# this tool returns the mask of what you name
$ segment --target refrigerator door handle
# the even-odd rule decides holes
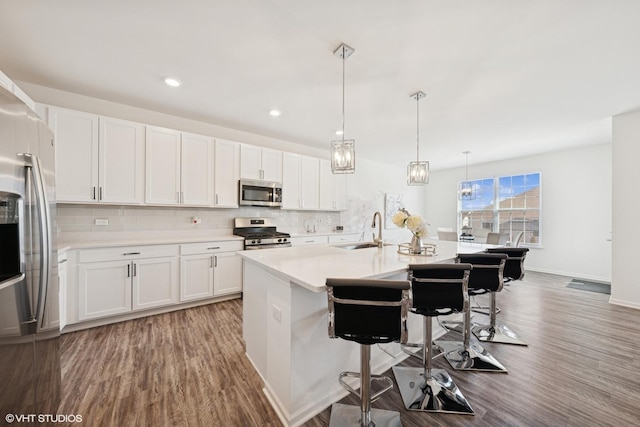
[[[34,320],[38,321],[40,328],[44,327],[45,311],[48,289],[48,283],[50,271],[50,257],[51,253],[50,238],[50,218],[48,201],[46,195],[43,175],[39,160],[37,157],[30,154],[25,154],[26,168],[30,170],[36,195],[36,209],[38,213],[38,226],[40,234],[40,278],[36,310],[34,316]]]

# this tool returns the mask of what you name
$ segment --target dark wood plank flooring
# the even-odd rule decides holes
[[[486,348],[510,370],[508,374],[454,371],[442,357],[434,365],[448,370],[477,413],[473,416],[414,412],[404,410],[397,388],[385,394],[373,407],[400,411],[403,426],[640,426],[640,311],[608,304],[608,295],[564,287],[572,278],[529,272],[522,282],[515,282],[498,295],[499,319],[528,341],[529,347],[485,343]],[[241,335],[242,300],[224,302],[76,332],[62,336],[63,395],[59,414],[83,414],[83,425],[100,426],[279,426],[280,422],[261,390],[263,385],[245,355]],[[327,409],[303,425],[307,427],[327,426],[331,411]],[[405,360],[402,365],[419,366],[419,360]],[[343,403],[357,404],[356,398],[348,396]],[[475,314],[475,321],[485,321],[486,316]]]

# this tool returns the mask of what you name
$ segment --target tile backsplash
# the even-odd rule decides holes
[[[144,206],[105,206],[58,204],[57,209],[57,221],[58,233],[99,232],[146,231],[201,230],[230,231],[233,227],[233,219],[237,217],[272,217],[277,219],[278,228],[292,233],[303,229],[304,221],[308,218],[316,218],[319,225],[319,231],[330,231],[337,225],[341,225],[341,216],[340,212],[310,211],[294,211],[255,207],[243,207],[235,209],[154,207]],[[193,224],[193,217],[198,217],[201,223]],[[109,225],[95,225],[102,222]]]

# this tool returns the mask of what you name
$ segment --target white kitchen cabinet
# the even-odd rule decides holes
[[[319,209],[319,159],[291,153],[283,153],[283,194],[282,209],[315,210]]]
[[[290,241],[292,246],[300,246],[313,245],[328,244],[328,236],[309,236],[301,236],[291,237]]]
[[[181,259],[180,301],[187,301],[242,292],[242,259],[235,252],[243,249],[243,241],[215,241],[213,242],[185,244],[180,247]]]
[[[48,123],[54,132],[56,144],[56,190],[58,202],[141,204],[144,200],[144,172],[145,126],[139,123],[54,107],[48,107]]]
[[[145,133],[145,126],[138,123],[100,116],[99,121],[99,132],[98,201],[106,203],[139,204],[144,203]]]
[[[146,194],[145,201],[150,204],[204,206],[213,206],[213,139],[209,137],[185,133],[170,129],[147,126],[146,141]]]
[[[330,161],[322,159],[319,162],[319,209],[331,211],[334,210],[346,210],[347,206],[346,194],[347,176],[344,174],[333,174],[331,171]]]
[[[214,270],[214,262],[213,255],[208,253],[200,254],[181,256],[181,265],[180,272],[181,276],[180,283],[180,302],[208,298],[213,297]]]
[[[126,313],[132,311],[131,300],[131,263],[127,261],[108,261],[83,264],[79,265],[78,270],[79,311],[78,320],[86,320]]]
[[[240,176],[240,167],[239,163],[240,153],[240,144],[236,142],[217,139],[215,141],[214,164],[214,204],[216,207],[231,208],[237,208],[239,205],[238,200],[239,194],[238,183]]]
[[[328,236],[328,244],[348,243],[357,242],[361,240],[361,233],[349,233],[347,234],[337,234]]]
[[[58,281],[59,303],[60,331],[67,325],[67,287],[68,275],[67,264],[68,260],[66,251],[58,251]]]
[[[178,261],[177,257],[165,257],[163,258],[139,259],[132,262],[132,310],[141,310],[178,303],[179,274],[178,271]]]
[[[243,262],[241,257],[234,252],[221,252],[214,255],[214,296],[218,296],[241,292],[242,290],[242,272]]]
[[[98,159],[99,151],[98,140],[99,120],[97,115],[54,107],[49,107],[48,123],[54,133],[56,158],[56,196],[57,202],[74,202],[93,203],[98,201]]]
[[[259,147],[247,144],[241,144],[240,160],[241,158],[240,175],[242,179],[258,179],[282,183],[282,151]]]
[[[78,254],[78,275],[77,279],[78,293],[78,320],[83,321],[173,304],[177,302],[179,287],[178,256],[178,245],[154,245],[152,246],[120,247],[81,250]]]

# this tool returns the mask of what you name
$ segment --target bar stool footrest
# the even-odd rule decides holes
[[[406,409],[416,411],[463,414],[473,415],[474,411],[449,374],[444,369],[432,369],[431,379],[425,379],[424,368],[404,367],[393,366],[392,369]]]
[[[445,354],[445,357],[452,367],[457,370],[468,370],[494,372],[508,372],[506,368],[481,346],[475,343],[470,344],[465,350],[463,343],[459,341],[436,341],[436,343],[442,350]]]
[[[387,391],[391,390],[393,387],[393,380],[387,376],[379,375],[371,375],[371,381],[378,381],[382,383],[386,383],[386,386],[382,389],[371,395],[371,403],[375,402],[381,395]],[[360,398],[360,392],[352,387],[342,379],[345,377],[352,378],[360,378],[360,372],[350,372],[346,371],[339,374],[339,383],[346,389],[351,393]]]
[[[526,346],[529,345],[507,326],[501,324],[497,324],[493,327],[490,325],[484,325],[474,324],[472,327],[472,331],[479,341],[486,342],[509,344]]]
[[[361,411],[360,407],[336,403],[332,405],[329,427],[361,427]],[[402,425],[399,412],[372,408],[371,411],[371,422],[370,426],[375,425],[375,427],[401,427]]]

